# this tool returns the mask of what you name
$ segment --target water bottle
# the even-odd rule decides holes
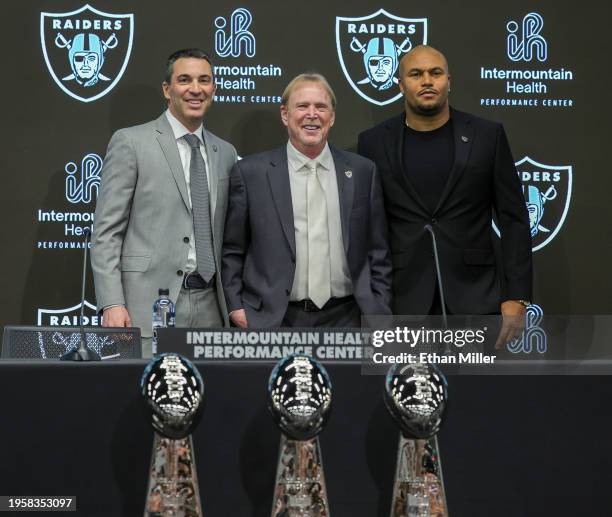
[[[175,305],[169,297],[169,289],[160,289],[158,290],[159,298],[153,303],[152,322],[152,354],[157,355],[157,329],[160,328],[175,327]]]

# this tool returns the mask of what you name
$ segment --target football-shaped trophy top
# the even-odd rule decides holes
[[[331,403],[331,383],[328,373],[322,365],[310,357],[302,355],[293,355],[279,361],[272,371],[268,385],[268,402],[269,408],[277,424],[283,433],[293,440],[309,440],[317,436],[323,429],[330,415]]]
[[[447,381],[441,371],[435,365],[418,363],[409,365],[396,365],[390,369],[386,377],[384,397],[387,408],[405,436],[411,439],[428,439],[436,435],[442,424],[448,398]]]
[[[204,397],[204,382],[196,367],[188,360],[178,354],[162,354],[148,364],[141,379],[141,391],[150,414],[153,427],[162,436],[173,439],[182,439],[191,434],[198,424],[202,414]]]

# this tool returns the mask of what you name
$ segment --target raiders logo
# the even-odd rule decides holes
[[[563,166],[545,165],[537,162],[527,156],[515,163],[521,182],[528,212],[532,239],[532,250],[537,251],[551,242],[560,231],[567,216],[571,200],[572,186],[572,165]],[[498,236],[501,235],[497,226],[493,221],[493,227]]]
[[[37,311],[37,326],[80,326],[80,318],[81,302],[76,305],[71,307],[58,309],[51,309],[39,308]],[[85,300],[84,305],[84,325],[89,325],[96,326],[100,325],[101,319],[97,314],[96,306]]]
[[[56,84],[68,95],[82,102],[91,102],[99,99],[111,91],[121,78],[127,66],[132,49],[133,33],[133,14],[115,14],[105,13],[94,8],[88,4],[77,10],[66,13],[56,13],[42,12],[40,19],[40,33],[43,55],[49,71]]]
[[[427,18],[416,19],[397,17],[381,9],[367,16],[354,18],[344,17],[336,17],[336,42],[338,57],[343,71],[349,83],[358,94],[369,102],[381,106],[394,102],[401,97],[397,75],[399,62],[404,54],[416,46],[427,43]]]

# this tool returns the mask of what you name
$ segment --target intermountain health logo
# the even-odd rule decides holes
[[[398,87],[397,70],[402,56],[416,46],[427,43],[427,18],[404,18],[393,15],[382,9],[362,17],[336,17],[336,44],[338,56],[342,69],[349,83],[360,96],[370,102],[380,106],[392,103],[402,96]]]
[[[80,167],[74,162],[68,162],[65,167],[65,171],[67,175],[65,182],[65,191],[67,201],[74,204],[81,203],[89,203],[97,199],[98,192],[100,184],[100,173],[102,169],[103,161],[101,157],[94,153],[89,153],[83,157]]]
[[[256,52],[256,41],[254,35],[248,30],[253,20],[252,14],[246,9],[242,8],[238,8],[231,15],[229,21],[225,18],[220,16],[215,19],[215,51],[221,57],[239,57],[244,52],[247,57],[254,57]]]
[[[215,102],[219,103],[242,104],[246,103],[255,104],[267,103],[279,104],[281,100],[279,93],[283,90],[282,75],[282,67],[270,62],[270,55],[258,56],[256,61],[257,47],[256,35],[253,27],[254,17],[252,12],[247,9],[241,7],[234,9],[231,13],[215,17],[211,35],[214,34],[214,46],[215,52],[220,59],[215,62],[214,71],[216,87]],[[282,55],[283,47],[278,45],[278,56]]]
[[[120,80],[127,66],[132,48],[134,25],[134,14],[116,14],[101,12],[88,4],[77,10],[63,13],[40,12],[40,35],[43,54],[49,72],[60,89],[73,98],[83,102],[92,102],[109,93]]]
[[[526,354],[535,353],[543,354],[548,350],[547,334],[540,325],[544,315],[542,308],[536,304],[531,304],[526,310],[526,314],[525,329],[522,336],[510,342],[506,345],[508,350],[512,353],[517,354],[522,353]]]
[[[572,93],[573,70],[566,68],[573,56],[553,56],[553,66],[546,64],[551,56],[551,49],[547,37],[550,32],[566,30],[558,23],[545,23],[544,17],[536,12],[529,12],[523,16],[507,21],[504,36],[500,33],[499,48],[503,47],[501,37],[504,37],[505,57],[507,61],[503,62],[501,58],[497,62],[480,66],[480,80],[483,81],[480,102],[480,106],[501,107],[521,109],[532,108],[572,108],[574,104]]]
[[[95,153],[87,153],[82,158],[68,161],[64,166],[65,177],[64,182],[66,205],[40,208],[36,209],[36,220],[40,228],[40,237],[36,244],[38,249],[83,249],[84,245],[83,238],[85,229],[93,230],[94,211],[101,180],[100,175],[103,164],[101,156]]]

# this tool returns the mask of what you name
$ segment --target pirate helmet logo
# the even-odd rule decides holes
[[[67,13],[41,13],[41,41],[43,53],[50,74],[61,89],[70,96],[83,102],[88,102],[96,100],[107,94],[118,82],[126,69],[132,47],[133,31],[133,14],[120,15],[105,13],[86,5],[80,9]]]
[[[555,199],[557,194],[554,184],[550,186],[544,194],[539,189],[539,188],[533,185],[528,185],[526,191],[526,201],[530,224],[531,236],[534,237],[540,232],[549,233],[550,230],[541,225],[541,220],[544,214],[544,206],[547,201],[551,201]]]
[[[395,77],[398,65],[397,52],[397,48],[393,41],[389,38],[380,38],[376,37],[371,39],[364,50],[355,37],[351,44],[351,49],[354,49],[353,44],[358,44],[358,51],[363,51],[363,56],[364,66],[368,75],[367,78],[361,80],[358,84],[369,83],[379,90],[384,90],[389,88],[398,82]]]
[[[80,33],[75,36],[73,40],[68,41],[58,32],[55,42],[59,48],[69,48],[68,58],[72,71],[72,73],[61,80],[66,81],[75,80],[79,84],[87,87],[95,85],[99,79],[106,81],[110,80],[107,76],[103,75],[100,71],[104,62],[104,56],[107,50],[116,47],[118,41],[114,32],[106,42],[102,42],[99,36],[91,33],[87,34]]]
[[[561,166],[545,165],[537,162],[527,156],[515,163],[521,181],[529,218],[532,241],[532,250],[537,251],[551,242],[560,231],[566,218],[571,200],[572,186],[572,166]],[[499,237],[500,233],[495,221],[492,226]]]
[[[354,18],[336,17],[336,43],[339,60],[345,76],[355,91],[362,97],[370,102],[381,106],[393,102],[401,97],[401,93],[397,87],[398,83],[397,72],[401,56],[416,46],[427,42],[427,18],[413,19],[397,17],[388,13],[383,8],[369,16]]]

